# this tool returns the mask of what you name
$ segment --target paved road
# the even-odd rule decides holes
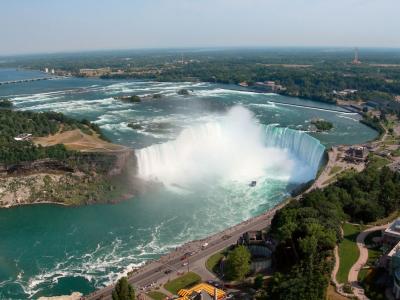
[[[159,284],[163,284],[172,279],[178,276],[178,274],[187,271],[188,267],[182,265],[181,256],[188,252],[193,251],[196,253],[188,259],[189,263],[189,269],[201,273],[203,279],[207,279],[207,276],[213,277],[211,273],[207,271],[204,265],[206,260],[209,256],[226,248],[231,245],[236,243],[237,239],[245,232],[252,230],[258,230],[263,229],[269,226],[273,217],[278,210],[283,207],[286,203],[282,203],[263,215],[255,217],[210,237],[206,239],[191,242],[180,247],[174,251],[151,263],[143,267],[129,277],[128,281],[137,288],[138,292],[141,288],[149,285],[153,283]],[[111,285],[95,292],[85,297],[85,299],[111,299],[111,292],[115,286]],[[169,274],[165,274],[165,270],[174,270]],[[208,246],[202,249],[203,243],[208,243]]]
[[[369,228],[359,234],[356,239],[357,245],[359,249],[360,253],[358,260],[356,262],[351,268],[348,275],[348,282],[351,284],[354,295],[359,299],[364,300],[370,299],[364,295],[364,289],[360,285],[358,281],[358,276],[359,272],[362,268],[367,262],[368,258],[368,249],[365,244],[364,241],[367,235],[373,231],[382,230],[388,227],[389,224],[384,224],[386,225],[377,226]]]

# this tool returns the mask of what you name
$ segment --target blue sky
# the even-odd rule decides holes
[[[0,0],[0,54],[10,54],[69,51],[99,49],[157,48],[177,47],[212,47],[297,46],[400,47],[400,0],[111,0]]]

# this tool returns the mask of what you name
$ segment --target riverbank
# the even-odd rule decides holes
[[[253,230],[261,230],[267,228],[270,224],[276,212],[287,204],[290,201],[287,199],[277,205],[272,209],[258,216],[251,218],[236,225],[202,239],[189,242],[178,247],[173,251],[162,256],[159,259],[147,262],[142,267],[131,270],[126,270],[123,275],[127,275],[129,283],[133,284],[138,291],[146,292],[150,285],[153,287],[160,286],[168,281],[173,279],[179,276],[189,268],[182,265],[181,257],[190,251],[193,254],[188,258],[189,266],[198,266],[198,262],[204,262],[206,258],[215,253],[222,250],[231,245],[236,243],[237,239],[245,232]],[[111,285],[96,291],[84,297],[84,299],[111,299],[111,295],[114,285]],[[205,269],[205,263],[200,266]],[[172,272],[164,272],[170,270]]]

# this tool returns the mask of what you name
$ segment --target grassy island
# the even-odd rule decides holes
[[[321,119],[317,119],[319,120],[313,120],[311,123],[316,127],[318,131],[328,131],[332,129],[333,128],[333,124],[331,122]]]

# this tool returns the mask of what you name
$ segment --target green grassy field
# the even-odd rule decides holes
[[[344,239],[339,245],[339,251],[340,263],[339,270],[337,274],[337,279],[339,283],[346,283],[347,281],[349,271],[353,264],[355,263],[359,256],[359,251],[356,244],[356,238],[360,231],[360,227],[357,225],[353,225],[346,222],[343,226],[344,235]]]
[[[206,262],[206,267],[209,271],[214,273],[218,273],[218,267],[221,260],[224,256],[224,254],[220,252],[218,252],[209,257],[207,261]]]
[[[331,175],[337,173],[343,169],[341,166],[338,166],[336,165],[332,167],[329,174]]]
[[[155,300],[162,300],[166,299],[167,295],[164,294],[160,292],[156,291],[152,291],[146,294],[151,298]]]
[[[381,157],[376,155],[372,155],[374,156],[370,157],[369,165],[372,166],[377,167],[375,168],[380,168],[390,163],[390,160],[386,158]]]
[[[198,274],[192,272],[188,272],[188,273],[169,282],[164,285],[164,288],[170,292],[176,295],[179,290],[184,288],[188,288],[202,281]]]

